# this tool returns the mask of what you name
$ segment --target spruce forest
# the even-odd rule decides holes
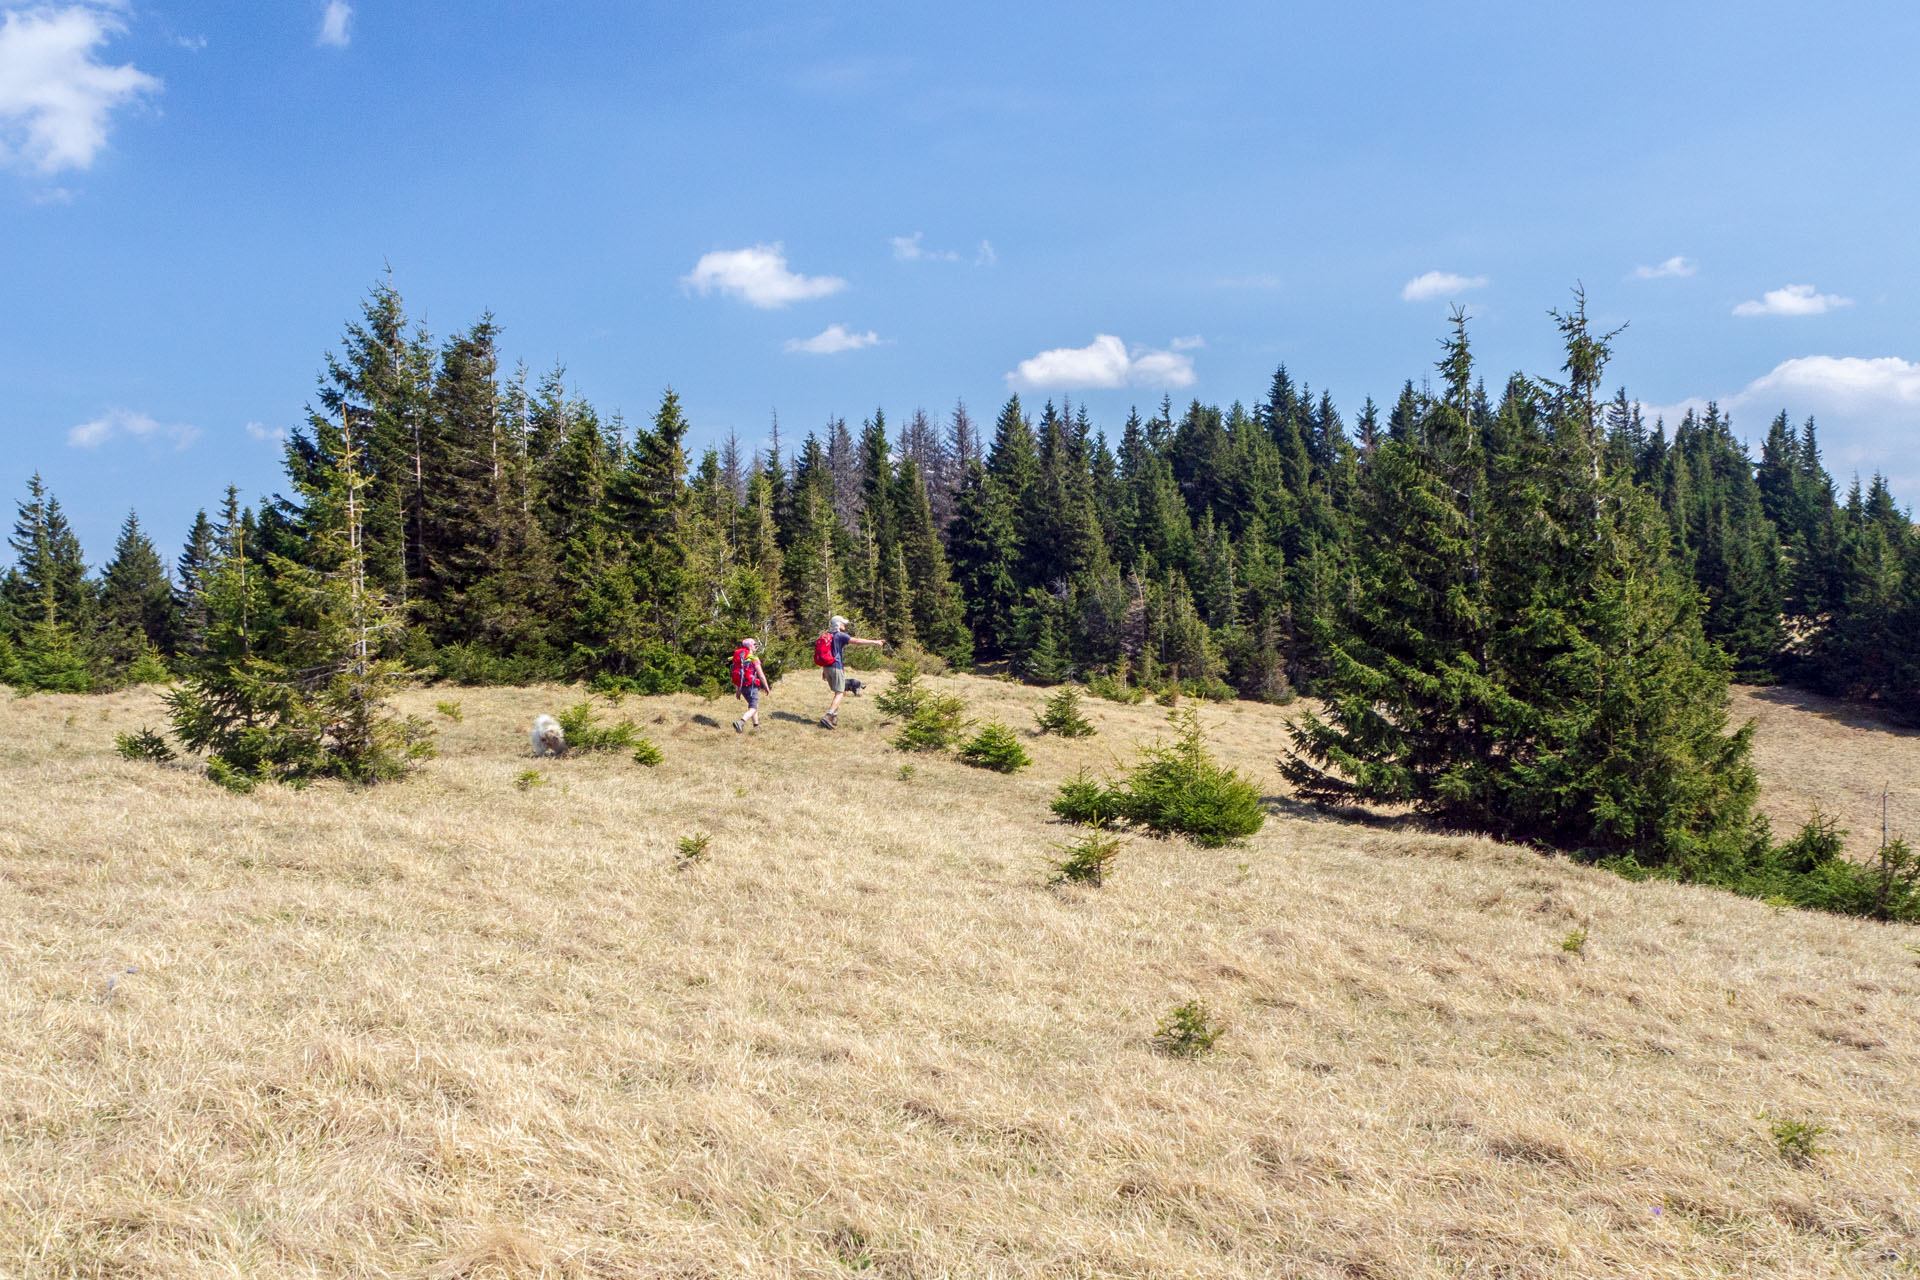
[[[988,422],[968,410],[831,421],[799,438],[776,425],[764,452],[727,441],[694,457],[673,391],[642,424],[604,417],[552,372],[505,368],[492,317],[436,343],[381,283],[325,361],[306,421],[286,443],[286,490],[249,503],[231,488],[194,521],[172,566],[131,512],[103,570],[93,575],[56,498],[36,478],[19,504],[0,599],[0,684],[68,693],[170,681],[174,733],[225,781],[392,778],[429,748],[423,728],[384,713],[379,690],[408,679],[499,685],[561,678],[633,693],[720,691],[731,647],[749,633],[767,641],[770,673],[805,665],[804,647],[835,612],[905,652],[1127,699],[1143,691],[1279,703],[1311,695],[1280,771],[1307,800],[1406,808],[1434,823],[1601,858],[1629,874],[1670,874],[1870,915],[1912,914],[1913,882],[1840,865],[1819,821],[1781,845],[1756,821],[1747,731],[1726,721],[1728,682],[1791,682],[1920,721],[1920,535],[1881,477],[1838,485],[1823,465],[1815,423],[1774,419],[1756,460],[1717,409],[1648,424],[1626,390],[1605,390],[1612,338],[1590,327],[1582,294],[1557,313],[1564,365],[1487,384],[1458,313],[1434,367],[1350,415],[1283,365],[1252,405],[1161,404],[1109,430],[1072,403],[1006,401]]]

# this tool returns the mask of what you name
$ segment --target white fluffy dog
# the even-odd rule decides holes
[[[542,714],[535,719],[530,736],[534,756],[559,756],[565,754],[566,746],[563,730],[558,721],[550,715]]]

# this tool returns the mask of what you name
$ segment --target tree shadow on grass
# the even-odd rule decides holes
[[[1824,695],[1787,685],[1777,685],[1752,690],[1751,695],[1754,699],[1813,714],[1855,729],[1885,733],[1900,737],[1920,736],[1920,727],[1903,722],[1888,711],[1866,704]]]
[[[1291,795],[1269,795],[1261,797],[1261,803],[1270,814],[1310,822],[1335,822],[1383,830],[1402,830],[1421,825],[1413,815],[1380,813],[1357,805],[1337,805],[1315,804]]]

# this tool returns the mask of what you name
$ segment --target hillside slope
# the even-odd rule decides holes
[[[775,689],[769,728],[744,739],[725,727],[737,704],[674,696],[625,704],[667,754],[652,771],[610,755],[540,764],[546,784],[521,790],[529,720],[578,696],[562,689],[432,691],[408,696],[413,710],[456,697],[463,719],[438,718],[442,753],[415,781],[374,791],[222,793],[189,770],[119,761],[112,734],[161,720],[153,692],[8,702],[15,729],[0,749],[0,1276],[406,1276],[1547,1276],[1886,1275],[1920,1263],[1920,930],[1771,909],[1702,888],[1643,884],[1485,841],[1317,819],[1285,803],[1252,842],[1219,851],[1134,839],[1104,889],[1046,888],[1053,788],[1083,764],[1101,769],[1162,729],[1162,709],[1088,702],[1099,737],[1028,740],[1036,767],[1011,779],[889,749],[872,701],[849,700],[836,734],[812,728],[820,685],[798,677]],[[1205,711],[1220,754],[1277,793],[1284,714],[1239,705]],[[1156,1019],[1197,996],[1230,1024],[1212,1056],[1183,1062],[1152,1051]],[[1029,728],[1040,691],[955,677],[975,712]],[[1773,702],[1760,760],[1772,775],[1813,713]],[[1788,1120],[1826,1128],[1809,1163],[1783,1157],[1770,1127]],[[1911,738],[1860,733],[1854,754],[1911,760]],[[710,832],[706,861],[677,866],[678,839]]]

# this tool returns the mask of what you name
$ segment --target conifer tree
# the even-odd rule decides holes
[[[400,607],[374,585],[369,570],[364,522],[370,477],[362,470],[363,452],[350,414],[336,429],[315,434],[314,442],[329,465],[305,472],[298,483],[301,523],[311,536],[304,561],[272,556],[272,577],[263,583],[246,558],[244,522],[234,518],[235,496],[230,488],[220,556],[205,588],[209,658],[190,681],[167,695],[176,734],[191,751],[208,751],[214,778],[244,790],[263,779],[298,784],[327,775],[365,784],[398,777],[430,750],[424,723],[397,717],[385,698],[407,676],[398,663],[379,656],[401,624]],[[256,630],[253,620],[269,612],[277,624],[269,631]]]
[[[1526,709],[1516,707],[1489,667],[1496,620],[1489,597],[1486,449],[1470,401],[1471,355],[1464,314],[1457,311],[1439,370],[1445,379],[1445,398],[1424,401],[1374,453],[1357,510],[1355,594],[1335,619],[1320,620],[1318,641],[1328,664],[1314,691],[1326,702],[1325,715],[1310,713],[1295,724],[1293,753],[1281,763],[1283,773],[1310,798],[1408,804],[1440,820],[1480,829],[1496,828],[1501,820],[1498,767],[1502,729]]]
[[[171,649],[174,639],[175,625],[172,588],[164,565],[152,543],[140,527],[136,513],[130,512],[122,527],[113,556],[103,573],[100,591],[100,619],[105,655],[110,666],[122,670],[149,651]]]
[[[861,570],[855,590],[859,613],[892,644],[900,645],[913,637],[911,597],[897,533],[896,509],[897,500],[890,449],[883,416],[879,411],[864,425],[859,445],[861,465],[861,500],[857,527],[861,543]]]
[[[1008,655],[1015,641],[1015,614],[1022,600],[1017,580],[1017,537],[1011,500],[999,481],[990,475],[981,462],[971,463],[956,499],[956,513],[949,531],[948,547],[954,580],[960,589],[966,620],[977,652],[998,656]]]
[[[208,575],[212,572],[216,557],[215,534],[205,510],[201,508],[190,526],[183,550],[177,561],[173,585],[173,610],[176,621],[176,633],[173,651],[190,661],[197,660],[203,653],[208,622],[203,597]]]
[[[17,505],[17,517],[9,542],[16,561],[0,583],[0,615],[21,635],[35,623],[46,622],[70,628],[75,637],[91,633],[96,601],[79,541],[68,523],[57,499],[48,491],[38,472],[29,478],[27,499]]]
[[[389,272],[370,289],[357,319],[346,325],[339,354],[327,353],[317,392],[318,407],[309,417],[307,442],[289,450],[289,469],[295,488],[316,482],[328,464],[325,452],[311,446],[314,418],[351,419],[363,447],[362,471],[366,477],[365,546],[372,580],[404,602],[423,573],[429,481],[425,469],[434,448],[435,424],[431,410],[432,350],[424,330],[410,329],[402,300]],[[293,548],[275,547],[283,555]]]
[[[912,632],[922,645],[960,667],[969,666],[972,658],[972,638],[965,624],[961,598],[951,581],[944,552],[936,533],[930,501],[915,461],[907,457],[898,470],[893,493],[896,533],[903,561],[903,575],[910,596]]]
[[[1377,451],[1362,512],[1360,598],[1333,639],[1327,717],[1305,717],[1284,772],[1314,797],[1401,800],[1447,823],[1705,873],[1749,856],[1754,776],[1747,758],[1751,728],[1726,732],[1727,662],[1700,629],[1693,589],[1671,564],[1667,524],[1628,476],[1609,469],[1594,394],[1614,336],[1593,334],[1578,293],[1574,310],[1556,316],[1567,344],[1566,380],[1535,404],[1511,392],[1483,442],[1475,436],[1465,388],[1471,362],[1460,317],[1442,365],[1448,399],[1414,425],[1412,446],[1397,440]],[[1384,498],[1413,516],[1399,528],[1405,574],[1382,587],[1375,577],[1395,571],[1385,549],[1395,526]],[[1435,546],[1459,567],[1450,571],[1419,552]]]
[[[799,455],[792,486],[792,515],[783,531],[784,580],[796,627],[804,634],[824,629],[830,615],[849,612],[853,603],[846,585],[846,566],[853,554],[852,542],[836,515],[833,476],[824,450],[815,437],[809,436]]]
[[[29,499],[19,504],[16,524],[9,543],[15,554],[15,564],[0,584],[0,606],[18,641],[14,664],[21,688],[54,692],[87,692],[95,686],[97,661],[92,646],[96,606],[92,585],[87,579],[80,545],[58,504],[36,473],[29,481]]]

